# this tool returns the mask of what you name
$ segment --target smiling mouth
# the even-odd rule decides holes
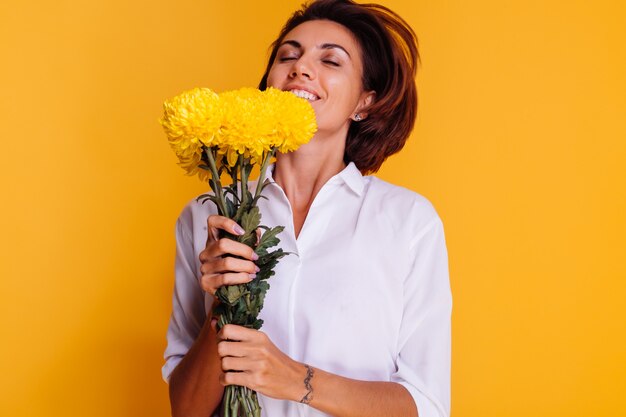
[[[298,97],[303,98],[309,101],[315,101],[319,99],[319,97],[307,91],[298,89],[293,89],[288,91],[294,94]]]

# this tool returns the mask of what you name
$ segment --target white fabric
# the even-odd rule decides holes
[[[279,348],[293,359],[330,372],[354,379],[376,381],[395,381],[405,386],[414,399],[421,417],[446,417],[450,410],[451,317],[452,302],[448,272],[447,255],[442,224],[431,204],[419,194],[383,181],[373,176],[363,176],[352,162],[345,169],[330,179],[316,196],[297,240],[294,231],[291,207],[282,189],[274,182],[263,191],[269,200],[261,199],[262,224],[269,226],[284,225],[280,246],[292,254],[283,258],[275,270],[261,315],[264,322],[262,329]],[[165,380],[187,352],[198,334],[212,303],[212,296],[202,291],[198,282],[200,263],[198,257],[206,242],[206,218],[216,210],[211,202],[203,205],[193,200],[183,209],[176,226],[177,254],[173,310],[167,334],[168,344],[162,373]],[[264,417],[327,416],[311,407],[294,402],[277,400],[259,395]],[[270,165],[267,178],[272,181]]]

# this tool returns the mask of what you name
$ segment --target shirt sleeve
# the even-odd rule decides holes
[[[401,323],[398,344],[397,371],[391,376],[391,380],[404,386],[413,397],[420,417],[448,417],[450,413],[451,332],[451,322],[452,300],[449,279],[447,252],[442,223],[437,216],[424,226],[411,243],[411,254],[415,256],[413,265],[404,283],[403,319]]]
[[[197,271],[199,267],[199,260],[195,257],[191,228],[191,214],[187,209],[181,215],[177,221],[175,230],[176,244],[175,273],[175,283],[172,301],[172,311],[167,332],[167,345],[164,355],[165,363],[162,369],[162,377],[168,384],[171,373],[182,359],[197,338],[206,319],[204,293],[197,279]]]

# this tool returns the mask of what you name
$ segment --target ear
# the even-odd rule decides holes
[[[359,121],[364,119],[368,117],[367,108],[374,102],[376,94],[372,89],[371,91],[364,91],[359,99],[357,106],[352,114],[352,120]],[[358,114],[358,120],[356,119]]]

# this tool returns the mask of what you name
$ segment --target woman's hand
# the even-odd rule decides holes
[[[208,234],[206,248],[200,253],[199,258],[202,264],[200,270],[202,274],[200,281],[202,289],[214,295],[219,287],[226,285],[232,285],[246,283],[255,278],[259,269],[254,263],[258,258],[253,249],[242,243],[226,238],[218,238],[220,229],[236,235],[244,235],[244,231],[236,222],[229,218],[217,215],[210,215],[207,220]],[[236,258],[223,255],[234,255],[245,259]]]
[[[264,332],[236,325],[226,324],[218,334],[218,354],[221,359],[223,373],[220,376],[220,384],[225,385],[239,385],[247,387],[272,398],[299,401],[306,393],[303,382],[306,375],[306,368],[301,364],[291,359],[277,348]]]

